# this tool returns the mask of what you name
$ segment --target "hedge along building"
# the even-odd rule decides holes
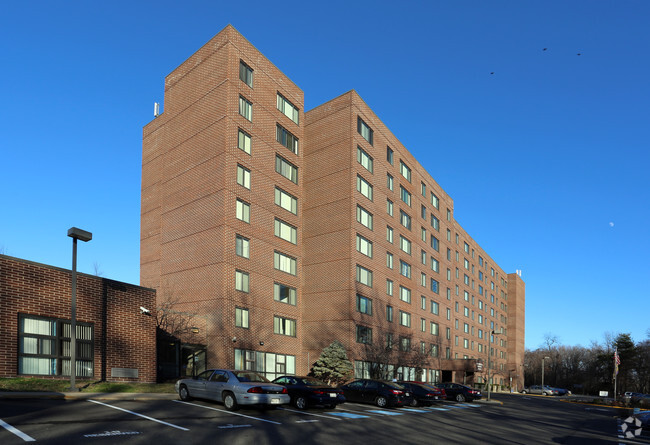
[[[324,347],[340,339],[355,363],[356,376],[373,374],[379,350],[401,376],[428,380],[480,381],[485,374],[476,375],[478,362],[486,362],[489,350],[497,384],[512,376],[523,360],[524,286],[518,274],[506,274],[453,218],[454,202],[353,90],[304,114],[304,93],[230,25],[166,77],[164,111],[144,128],[143,141],[141,253],[141,284],[158,290],[158,302],[174,301],[177,312],[195,315],[204,321],[207,365],[259,370],[271,378],[282,373],[306,374]]]
[[[0,254],[0,355],[4,358],[0,362],[0,377],[32,376],[45,377],[66,377],[70,375],[71,271],[7,256]],[[114,381],[156,382],[156,323],[154,317],[143,314],[140,308],[155,309],[155,290],[90,275],[78,273],[76,310],[77,331],[76,377],[83,379]]]

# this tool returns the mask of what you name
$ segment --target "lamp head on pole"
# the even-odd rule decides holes
[[[86,242],[92,240],[92,233],[75,227],[71,227],[68,231],[67,235],[72,238],[75,239],[82,240],[80,241]]]

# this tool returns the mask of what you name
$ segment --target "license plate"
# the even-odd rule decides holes
[[[411,395],[407,392],[407,393],[404,394],[407,396],[407,397]]]
[[[330,393],[329,396],[332,397],[336,397],[336,394],[334,393]]]
[[[434,400],[438,400],[438,396],[434,396]]]
[[[271,404],[280,404],[280,399],[276,398],[272,398],[271,400]]]

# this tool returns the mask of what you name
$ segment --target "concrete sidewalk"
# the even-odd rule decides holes
[[[177,393],[128,393],[124,392],[106,393],[72,392],[22,392],[0,391],[0,401],[5,400],[30,399],[51,399],[74,400],[83,400],[87,399],[102,400],[171,400],[180,399]]]

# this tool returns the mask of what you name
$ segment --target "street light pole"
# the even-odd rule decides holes
[[[494,330],[490,332],[490,337],[488,340],[488,361],[487,365],[488,369],[487,376],[487,401],[490,401],[490,396],[491,392],[490,391],[491,387],[490,380],[491,356],[492,349],[491,345],[492,341],[492,336],[500,335],[494,331]]]
[[[543,395],[544,393],[544,377],[545,365],[544,361],[547,359],[550,359],[550,357],[543,357],[542,360],[541,380],[541,390]]]
[[[71,284],[71,314],[70,337],[70,391],[76,392],[77,391],[75,379],[76,375],[76,286],[77,246],[77,241],[78,239],[85,242],[92,240],[92,233],[73,227],[68,230],[68,236],[73,238],[72,265]]]

